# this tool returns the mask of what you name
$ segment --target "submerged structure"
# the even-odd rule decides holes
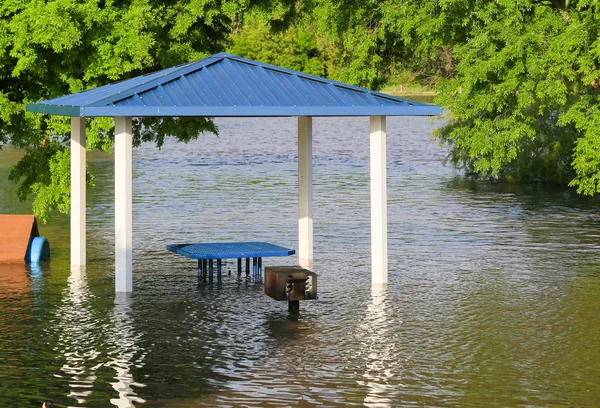
[[[385,284],[388,280],[387,249],[386,124],[386,116],[430,116],[441,115],[441,107],[411,101],[326,79],[250,60],[220,52],[204,59],[90,90],[28,105],[26,110],[43,114],[71,116],[71,264],[83,266],[86,262],[86,117],[115,117],[115,291],[120,292],[132,292],[132,117],[180,117],[187,116],[210,117],[298,117],[298,254],[300,266],[311,269],[313,259],[312,164],[312,117],[335,116],[359,116],[370,117],[370,139],[372,284]]]
[[[0,263],[38,263],[42,261],[46,261],[50,259],[50,249],[48,241],[44,237],[40,237],[36,219],[33,215],[24,215],[0,214]]]

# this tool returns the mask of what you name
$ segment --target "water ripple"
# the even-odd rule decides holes
[[[114,185],[112,157],[90,154],[90,167],[96,174],[96,186],[88,198],[88,268],[71,271],[68,265],[68,221],[65,217],[43,228],[55,250],[52,262],[37,269],[0,266],[0,400],[5,406],[38,406],[47,398],[62,406],[121,407],[340,406],[394,407],[401,406],[595,406],[600,396],[600,297],[598,200],[578,197],[568,190],[474,182],[440,163],[447,153],[427,138],[433,126],[424,118],[388,118],[388,218],[390,285],[381,289],[371,289],[370,260],[369,124],[367,118],[314,118],[314,269],[319,275],[319,300],[302,303],[300,317],[289,316],[286,305],[266,298],[261,284],[226,273],[222,282],[198,282],[194,262],[164,251],[165,244],[196,241],[263,240],[297,248],[297,215],[296,118],[218,120],[221,136],[206,135],[185,145],[169,139],[160,153],[150,144],[134,149],[134,294],[114,297]],[[295,265],[297,257],[265,259],[265,265]],[[235,263],[225,263],[223,269],[235,271]]]

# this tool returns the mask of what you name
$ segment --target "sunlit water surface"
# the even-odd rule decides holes
[[[596,406],[600,405],[600,200],[576,196],[571,190],[473,183],[442,163],[446,152],[428,137],[435,125],[424,118],[388,118],[389,287],[383,291],[370,289],[369,131],[367,118],[314,119],[314,194],[315,270],[319,275],[319,300],[302,303],[300,318],[289,317],[286,304],[267,299],[260,284],[226,275],[221,283],[198,283],[194,262],[164,251],[168,243],[261,240],[297,249],[297,195],[296,118],[218,120],[220,136],[206,135],[186,145],[169,140],[161,151],[148,144],[134,150],[134,293],[130,296],[114,295],[114,254],[113,157],[90,152],[89,162],[97,187],[88,193],[88,268],[70,270],[68,255],[68,218],[61,215],[39,229],[51,242],[53,261],[40,267],[0,265],[0,407],[39,407],[46,398],[58,406],[85,407],[367,406],[372,407],[420,406]],[[29,213],[29,203],[19,203],[5,175],[20,153],[6,149],[0,153],[0,213]],[[293,265],[297,257],[264,259],[266,265]]]

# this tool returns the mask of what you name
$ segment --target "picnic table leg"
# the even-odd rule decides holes
[[[214,272],[214,268],[213,266],[214,264],[212,259],[210,259],[209,262],[209,279],[212,280],[214,275],[213,270]]]
[[[217,279],[220,281],[222,277],[222,261],[221,259],[217,259]]]
[[[202,260],[200,259],[198,259],[198,268],[197,270],[199,280],[203,275],[202,262]]]
[[[262,257],[258,257],[258,274],[261,278],[263,274],[262,265]]]
[[[248,277],[250,274],[250,258],[246,258],[246,276]]]
[[[242,260],[243,259],[239,258],[237,260],[237,271],[239,277],[242,273]]]
[[[253,277],[256,277],[257,275],[257,257],[253,257],[253,262],[252,260],[253,266],[252,270],[253,272]]]
[[[208,267],[208,263],[207,259],[203,259],[202,261],[203,269],[203,278],[205,281],[207,277]]]

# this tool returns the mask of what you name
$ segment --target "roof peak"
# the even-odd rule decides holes
[[[225,52],[221,52],[214,54],[210,55],[207,57],[205,58],[225,58],[238,57],[239,59],[239,56]]]

